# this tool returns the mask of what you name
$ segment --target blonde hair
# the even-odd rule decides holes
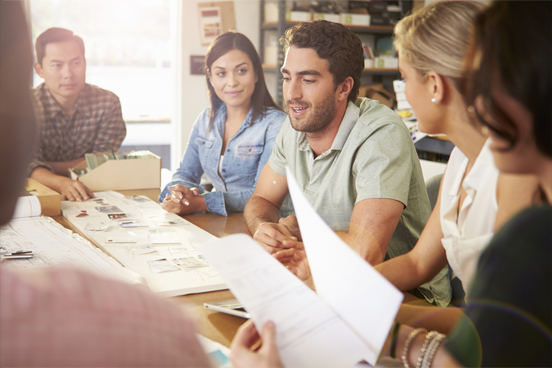
[[[486,7],[484,3],[473,1],[442,1],[432,3],[415,11],[398,22],[395,28],[394,45],[400,57],[405,59],[424,78],[430,70],[452,79],[458,89],[463,70],[463,60],[468,47],[473,29],[473,21],[476,15]]]

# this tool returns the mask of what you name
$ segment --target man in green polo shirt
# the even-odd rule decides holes
[[[419,161],[408,130],[398,115],[385,106],[367,98],[357,98],[364,64],[362,45],[358,36],[342,25],[325,21],[315,21],[300,24],[288,30],[281,40],[286,56],[282,69],[285,106],[289,116],[276,140],[271,157],[259,177],[256,188],[244,211],[245,220],[256,241],[272,254],[284,248],[296,248],[301,253],[301,236],[295,216],[279,219],[280,209],[288,193],[285,166],[289,166],[306,196],[320,215],[339,236],[372,265],[408,252],[414,247],[429,217],[431,210]],[[446,267],[436,278],[412,292],[417,296],[439,304],[447,304],[450,286]]]

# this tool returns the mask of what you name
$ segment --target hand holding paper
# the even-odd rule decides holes
[[[370,348],[370,352],[363,357],[374,366],[402,301],[403,295],[394,286],[348,246],[328,227],[306,199],[289,168],[285,168],[287,172],[288,185],[300,226],[311,271],[318,294],[349,326]]]
[[[251,239],[244,235],[233,235],[203,246],[199,249],[222,276],[233,293],[242,303],[251,315],[259,332],[267,321],[272,320],[276,326],[276,339],[283,363],[287,366],[350,366],[364,358],[371,364],[375,364],[404,296],[339,238],[324,222],[305,198],[289,169],[287,177],[313,279],[317,289],[317,295]]]

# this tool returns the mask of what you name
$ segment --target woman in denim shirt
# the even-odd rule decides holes
[[[197,211],[208,211],[226,216],[230,212],[240,212],[252,194],[261,171],[271,154],[275,139],[287,115],[274,102],[267,89],[259,57],[251,41],[244,35],[232,31],[221,35],[212,43],[206,55],[205,69],[211,107],[203,111],[196,120],[186,151],[178,169],[160,195],[159,200],[167,211],[179,214],[185,214]],[[199,185],[200,179],[204,172],[217,190],[209,192]]]

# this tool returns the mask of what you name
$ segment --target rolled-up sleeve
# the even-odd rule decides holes
[[[170,183],[168,183],[162,191],[158,199],[160,203],[171,192],[169,187],[176,185],[181,185],[190,188],[196,187],[200,190],[200,194],[205,193],[205,189],[199,184],[204,170],[202,169],[196,141],[199,133],[199,126],[206,112],[203,112],[196,120],[192,129],[192,132],[187,145],[186,150],[180,163],[179,167],[175,173],[174,173]]]

